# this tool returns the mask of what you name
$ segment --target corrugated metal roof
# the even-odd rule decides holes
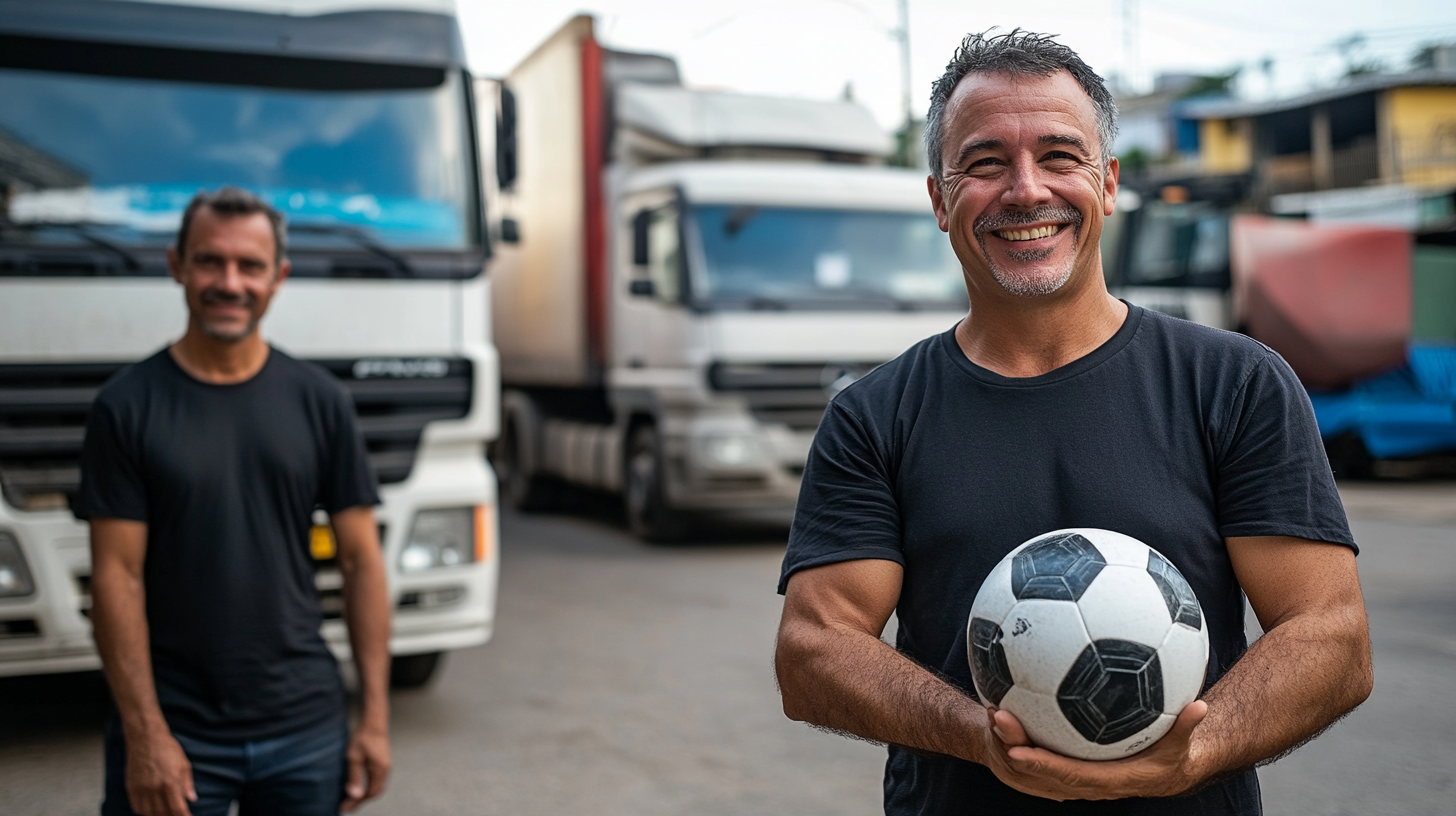
[[[1436,86],[1456,86],[1456,72],[1425,69],[1401,74],[1382,74],[1357,77],[1344,84],[1285,99],[1261,101],[1222,101],[1190,102],[1179,110],[1180,117],[1194,119],[1220,119],[1250,117],[1293,110],[1365,93],[1401,87]]]

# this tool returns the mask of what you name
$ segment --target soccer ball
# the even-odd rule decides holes
[[[1186,580],[1162,554],[1132,537],[1100,528],[1062,529],[1033,538],[1008,554],[987,576],[973,603],[967,632],[969,659],[975,688],[983,703],[1014,713],[1035,745],[1072,757],[1101,761],[1129,756],[1151,745],[1171,728],[1179,712],[1200,693],[1208,658],[1208,636],[1200,604]]]

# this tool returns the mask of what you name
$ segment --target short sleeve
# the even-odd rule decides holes
[[[1282,535],[1346,545],[1357,551],[1326,455],[1308,395],[1289,366],[1271,351],[1249,373],[1230,406],[1217,451],[1218,507],[1220,534],[1225,537]]]
[[[73,512],[79,519],[112,518],[148,522],[148,505],[143,466],[140,460],[138,441],[126,432],[114,407],[105,399],[97,399],[88,415],[81,457],[81,482]]]
[[[369,462],[364,441],[358,428],[356,416],[351,400],[340,387],[331,401],[327,420],[330,426],[326,435],[329,445],[318,502],[330,514],[354,507],[379,504],[375,474]]]
[[[800,570],[852,560],[876,559],[905,564],[900,541],[900,519],[888,453],[875,444],[861,420],[834,400],[824,415],[808,457],[778,588],[784,594],[789,578]]]

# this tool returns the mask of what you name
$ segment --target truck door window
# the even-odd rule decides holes
[[[678,303],[681,299],[682,270],[679,219],[676,207],[668,206],[652,211],[647,224],[647,266],[658,300],[669,303]]]

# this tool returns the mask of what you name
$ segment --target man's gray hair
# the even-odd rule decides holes
[[[201,191],[196,194],[185,209],[177,237],[175,249],[180,257],[185,258],[188,235],[196,212],[204,207],[221,216],[234,217],[261,213],[266,216],[271,226],[275,242],[275,264],[281,263],[286,253],[286,233],[284,217],[279,211],[251,192],[237,187],[225,186],[213,191]]]
[[[924,134],[924,140],[930,171],[938,181],[943,173],[942,153],[945,111],[948,101],[961,80],[971,73],[1004,73],[1012,75],[1050,76],[1061,70],[1068,71],[1092,101],[1096,114],[1103,168],[1107,167],[1117,132],[1117,107],[1103,80],[1071,49],[1052,40],[1052,35],[1037,34],[1016,29],[1002,35],[988,36],[994,28],[981,33],[966,35],[943,74],[933,85]]]

